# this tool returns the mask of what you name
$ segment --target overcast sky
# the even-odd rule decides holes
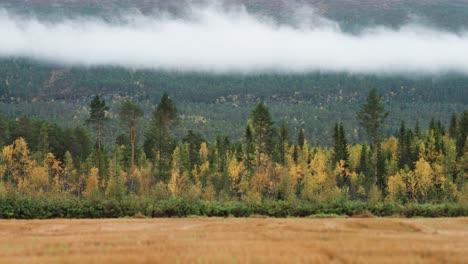
[[[137,15],[129,16],[117,23],[105,22],[96,18],[64,19],[54,22],[41,21],[34,18],[17,16],[0,9],[0,57],[20,56],[61,64],[91,66],[112,65],[138,69],[157,69],[190,71],[254,73],[271,71],[282,72],[307,72],[316,71],[362,73],[407,74],[436,74],[450,72],[468,74],[468,33],[451,33],[429,28],[419,24],[409,24],[398,29],[380,28],[365,28],[358,34],[345,33],[333,22],[320,17],[311,12],[298,12],[294,25],[279,25],[268,19],[256,17],[239,8],[234,11],[222,11],[214,7],[194,10],[189,18],[183,19],[164,16],[147,16]]]

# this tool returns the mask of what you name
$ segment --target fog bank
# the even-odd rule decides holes
[[[0,58],[22,57],[60,64],[79,66],[120,66],[133,69],[151,69],[227,73],[290,72],[297,73],[317,71],[380,74],[440,74],[448,72],[468,74],[468,32],[460,33],[445,32],[418,24],[410,24],[397,29],[380,27],[363,29],[359,34],[344,33],[333,21],[326,20],[306,9],[298,11],[293,24],[279,24],[272,19],[249,14],[242,7],[227,11],[211,6],[194,10],[185,18],[178,18],[162,15],[146,16],[135,14],[113,23],[94,18],[64,19],[53,22],[42,21],[32,17],[21,17],[0,9]]]

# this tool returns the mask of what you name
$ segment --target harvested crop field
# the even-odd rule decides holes
[[[183,219],[122,219],[100,220],[0,220],[0,263],[142,263],[250,263],[376,263],[468,263],[468,218],[408,219],[387,218],[307,219],[234,218],[187,218]]]

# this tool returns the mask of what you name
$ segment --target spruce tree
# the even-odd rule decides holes
[[[246,169],[250,173],[252,173],[254,169],[255,151],[255,147],[253,133],[250,125],[248,124],[244,135],[245,145],[245,156],[244,160]]]
[[[457,139],[458,137],[458,126],[457,117],[455,113],[453,113],[450,121],[449,128],[449,136],[453,139]]]
[[[376,182],[378,175],[377,161],[378,163],[378,151],[376,151],[379,147],[380,142],[381,138],[381,129],[388,114],[385,110],[380,97],[377,93],[377,89],[371,89],[366,101],[362,106],[360,110],[357,115],[361,126],[366,130],[367,134],[370,138],[374,149],[374,176]]]
[[[343,125],[341,122],[340,124],[336,123],[334,129],[333,140],[334,138],[334,151],[333,160],[334,164],[335,164],[341,160],[345,161],[345,165],[347,168],[348,164],[349,158],[349,153],[347,141]]]
[[[261,154],[265,154],[270,157],[271,157],[274,147],[274,143],[273,138],[274,134],[273,123],[271,116],[267,107],[261,102],[260,102],[253,111],[250,116],[250,123],[255,141],[256,146],[257,150],[257,165],[260,165],[261,161]]]
[[[94,126],[96,130],[97,134],[97,137],[96,146],[98,150],[102,150],[102,131],[104,123],[104,122],[108,120],[107,113],[110,109],[106,104],[105,101],[100,99],[99,96],[95,96],[93,100],[91,101],[89,105],[90,109],[90,113],[89,117],[86,121],[86,123]]]
[[[398,162],[398,166],[401,170],[406,164],[407,166],[408,160],[407,152],[408,146],[405,123],[403,122],[402,121],[400,128],[398,136],[398,145],[397,154]]]
[[[171,166],[172,154],[176,146],[176,142],[173,136],[174,129],[178,122],[178,116],[177,109],[168,95],[166,93],[162,96],[161,100],[153,114],[149,129],[145,135],[144,150],[147,157],[151,159],[156,159],[155,163],[158,171],[159,180],[168,181]]]

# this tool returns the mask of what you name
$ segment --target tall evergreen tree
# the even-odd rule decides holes
[[[267,107],[261,102],[256,107],[253,111],[250,116],[250,123],[255,141],[255,143],[257,150],[257,165],[260,165],[261,161],[261,154],[265,154],[271,157],[274,147],[273,137],[274,135],[273,122],[271,116]]]
[[[287,126],[283,123],[280,128],[280,140],[279,144],[280,160],[279,160],[281,164],[284,164],[285,163],[285,159],[288,143],[289,139],[289,135]]]
[[[333,160],[334,164],[335,164],[341,160],[345,161],[345,165],[347,168],[348,164],[349,158],[349,153],[347,141],[343,125],[341,122],[340,124],[336,123],[334,129],[333,140],[334,138],[334,151]]]
[[[178,118],[177,109],[168,95],[166,93],[162,96],[161,100],[153,114],[151,123],[146,135],[144,145],[144,149],[147,156],[151,159],[156,159],[156,163],[160,180],[168,181],[172,159],[171,156],[176,145],[176,143],[173,137],[173,130],[178,122]]]
[[[377,89],[371,89],[366,101],[362,106],[360,110],[357,115],[361,126],[365,129],[372,142],[374,150],[374,175],[375,181],[377,181],[378,171],[377,165],[378,159],[377,151],[376,151],[379,147],[381,136],[381,128],[388,114],[385,110],[380,97],[377,93]]]
[[[453,139],[457,139],[458,137],[458,126],[457,117],[455,113],[453,113],[450,121],[449,128],[449,136]]]
[[[229,137],[225,136],[218,135],[216,138],[215,146],[217,155],[217,167],[219,172],[223,172],[223,173],[227,171],[227,155],[230,144],[230,142]]]
[[[245,156],[244,160],[245,166],[248,172],[252,173],[254,169],[255,153],[255,147],[253,133],[250,125],[248,124],[244,135],[245,145]]]
[[[404,168],[408,161],[408,157],[406,156],[407,152],[406,131],[405,123],[403,122],[402,121],[398,135],[398,147],[397,151],[398,165],[399,168]]]
[[[199,152],[201,145],[204,141],[204,140],[200,133],[194,132],[193,130],[189,130],[182,140],[186,145],[187,146],[188,154],[188,159],[189,164],[188,164],[190,172],[196,167],[194,166],[199,166],[200,164],[200,157]]]
[[[99,96],[95,96],[93,100],[91,101],[89,105],[90,109],[90,115],[86,122],[87,123],[94,126],[96,130],[97,134],[97,141],[96,143],[97,149],[102,150],[102,145],[101,141],[102,134],[102,130],[104,123],[104,122],[108,120],[107,113],[110,109],[109,108],[106,104],[105,101],[100,99]]]
[[[371,186],[375,183],[373,175],[372,166],[372,154],[369,149],[369,148],[365,143],[362,147],[360,158],[359,165],[357,169],[357,172],[364,175],[364,187],[366,192],[368,192]]]
[[[123,125],[128,129],[129,133],[129,137],[131,145],[131,170],[133,171],[135,163],[135,149],[137,129],[140,118],[142,118],[144,113],[142,109],[137,105],[129,100],[125,100],[122,104],[119,110],[119,117]]]

